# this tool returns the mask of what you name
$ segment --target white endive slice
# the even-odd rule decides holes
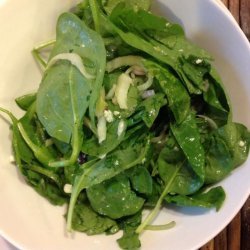
[[[128,109],[127,102],[127,97],[129,88],[133,81],[131,77],[130,79],[129,75],[122,73],[119,77],[117,83],[117,85],[115,91],[115,96],[118,104],[121,109]]]
[[[106,138],[107,129],[106,124],[106,120],[104,116],[102,116],[98,118],[97,128],[97,132],[98,140],[99,144],[105,140]]]
[[[47,65],[46,69],[50,68],[53,65],[59,60],[66,60],[68,61],[78,69],[81,73],[84,76],[88,79],[94,79],[95,77],[87,72],[84,65],[83,64],[82,59],[78,54],[74,53],[61,53],[52,58]]]
[[[148,80],[144,83],[138,86],[137,87],[138,90],[141,91],[145,91],[146,90],[152,85],[153,81],[153,77],[149,74],[148,75]]]
[[[116,69],[121,67],[124,66],[140,65],[142,68],[142,57],[130,55],[126,56],[118,57],[108,62],[107,62],[106,66],[106,70],[107,72],[111,72]]]
[[[111,100],[113,97],[115,93],[116,85],[117,84],[114,84],[107,94],[105,98],[107,100]]]
[[[118,125],[117,134],[119,138],[124,131],[126,127],[125,124],[124,120],[120,120],[119,124]]]

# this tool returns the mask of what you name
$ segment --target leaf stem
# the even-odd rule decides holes
[[[22,162],[20,157],[18,145],[18,141],[15,135],[18,133],[18,129],[17,124],[18,121],[16,117],[9,111],[5,109],[0,107],[0,111],[8,115],[10,118],[12,122],[13,136],[12,135],[13,140],[12,142],[14,154],[15,159],[16,163],[16,164],[22,173],[23,165],[22,167]]]
[[[144,229],[145,230],[150,230],[154,231],[165,230],[173,228],[176,224],[175,221],[172,221],[168,223],[163,225],[146,225]]]
[[[37,62],[41,64],[44,67],[42,68],[46,68],[47,64],[47,62],[42,58],[40,54],[40,50],[52,45],[57,41],[54,39],[46,42],[44,42],[33,48],[32,53]]]
[[[98,6],[96,0],[90,0],[89,2],[93,18],[96,32],[100,33],[100,19],[99,15]]]
[[[45,69],[47,64],[45,60],[41,57],[39,52],[35,50],[32,50],[32,54],[37,62],[40,63],[41,66]]]
[[[65,159],[65,160],[49,162],[49,166],[52,167],[63,167],[73,165],[77,160],[80,150],[81,144],[79,138],[80,137],[78,131],[78,125],[76,124],[74,125],[73,134],[73,141],[72,139],[73,144],[72,151],[71,155],[69,159]]]
[[[17,118],[8,110],[1,107],[0,106],[0,111],[1,111],[6,114],[8,115],[11,120],[13,124],[16,123],[17,123]]]
[[[38,51],[54,44],[56,41],[57,40],[53,39],[42,43],[32,49]]]
[[[77,199],[79,195],[82,190],[82,184],[80,180],[79,182],[79,178],[81,179],[83,175],[81,176],[77,176],[76,174],[75,178],[71,195],[68,209],[67,216],[67,223],[66,228],[67,226],[67,231],[71,232],[72,230],[72,221],[74,209]],[[95,159],[90,161],[89,161],[85,163],[80,167],[83,169],[87,169],[93,165],[93,164],[97,162],[97,160]]]
[[[28,135],[24,128],[20,122],[19,123],[18,121],[17,126],[21,135],[26,143],[30,148],[31,149],[38,160],[45,165],[48,166],[48,165],[51,160],[52,156],[48,153],[44,152],[43,148],[42,148],[38,146],[34,143],[32,141]]]
[[[162,193],[156,204],[156,205],[152,211],[150,212],[146,218],[140,225],[136,230],[136,233],[140,234],[154,219],[157,215],[160,209],[162,202],[164,198],[167,194],[168,193],[173,182],[176,176],[184,162],[182,162],[176,169],[169,181]]]
[[[58,176],[51,171],[40,166],[36,165],[29,165],[28,168],[29,169],[33,171],[41,174],[51,179],[56,183],[59,188],[63,187],[62,186],[61,182]]]
[[[63,167],[67,166],[72,165],[76,162],[81,149],[82,142],[81,129],[81,125],[82,123],[78,114],[78,106],[77,102],[76,102],[73,94],[74,92],[74,85],[71,79],[69,84],[70,90],[70,91],[72,107],[74,124],[73,128],[72,137],[72,151],[71,155],[69,159],[59,161],[51,162],[49,164],[50,167]],[[72,66],[71,68],[70,75],[70,79],[72,78]]]
[[[218,125],[216,124],[214,120],[207,116],[203,115],[198,115],[196,116],[204,119],[204,120],[208,122],[209,126],[213,129],[218,129]]]

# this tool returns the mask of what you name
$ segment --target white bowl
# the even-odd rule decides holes
[[[45,199],[41,197],[30,187],[26,185],[14,166],[10,164],[11,146],[9,127],[5,120],[1,119],[0,124],[1,137],[0,166],[0,234],[19,248],[37,250],[48,249],[73,250],[82,249],[96,250],[103,249],[119,249],[115,239],[121,235],[108,236],[102,235],[89,237],[84,234],[75,233],[74,237],[66,235],[64,215],[66,208],[52,206]],[[240,121],[250,128],[250,83],[250,48],[249,43],[229,12],[218,1],[208,0],[204,1],[198,0],[161,0],[154,4],[154,8],[161,14],[183,25],[189,38],[202,47],[208,50],[215,58],[215,64],[222,77],[228,93],[231,98],[235,121]],[[68,0],[17,0],[0,0],[0,100],[0,105],[5,107],[20,115],[21,113],[14,104],[14,98],[37,89],[41,76],[39,70],[32,57],[30,52],[34,45],[54,37],[57,16],[63,11],[67,10],[78,1]],[[141,238],[143,250],[159,249],[182,250],[197,249],[221,231],[232,219],[244,203],[250,192],[250,160],[237,169],[220,184],[226,189],[227,198],[222,208],[218,213],[213,210],[206,212],[204,210],[191,208],[165,209],[157,219],[163,221],[176,220],[177,226],[169,231],[153,232],[144,232]]]

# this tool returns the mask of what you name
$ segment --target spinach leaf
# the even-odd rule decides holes
[[[203,181],[205,177],[205,168],[204,170],[205,159],[203,146],[202,146],[198,129],[196,123],[195,119],[194,114],[190,113],[186,118],[181,124],[171,124],[171,130],[176,140],[180,146],[192,168],[199,178]]]
[[[16,163],[20,170],[22,171],[22,160],[24,163],[31,164],[35,157],[31,149],[29,148],[19,131],[18,126],[17,128],[17,123],[13,123],[12,128],[13,135],[12,142],[15,158]]]
[[[32,103],[33,104],[36,99],[36,93],[31,93],[33,94],[27,94],[19,97],[15,99],[16,104],[22,109],[26,111],[27,111],[29,107],[30,107]]]
[[[143,63],[146,68],[150,73],[153,76],[158,80],[163,92],[166,94],[168,102],[169,107],[173,113],[177,123],[180,123],[185,119],[189,112],[190,106],[190,98],[185,88],[182,84],[179,79],[174,76],[170,71],[153,62],[144,59]]]
[[[208,116],[212,118],[216,121],[219,126],[222,126],[226,124],[228,120],[230,112],[230,106],[228,98],[222,86],[220,78],[214,68],[212,67],[210,72],[206,80],[208,84],[208,88],[203,94],[204,99],[207,104],[207,108],[206,112]]]
[[[169,192],[179,194],[186,195],[194,193],[202,186],[203,182],[197,175],[193,170],[191,166],[185,161],[185,157],[181,149],[175,146],[174,149],[166,147],[162,150],[157,161],[158,171],[159,175],[164,182],[164,186],[169,182],[172,177],[172,175],[176,170],[181,163],[181,167],[176,175],[174,180],[173,180],[170,189],[169,187]]]
[[[60,205],[66,202],[66,200],[60,190],[62,183],[58,175],[52,171],[49,170],[37,165],[38,164],[34,165],[34,162],[36,162],[36,158],[44,163],[44,155],[49,153],[49,160],[50,158],[50,152],[45,149],[34,144],[36,149],[33,154],[32,150],[30,148],[30,144],[27,145],[26,141],[23,137],[23,133],[21,134],[19,129],[20,123],[24,124],[30,122],[32,119],[33,109],[34,108],[30,107],[26,114],[18,121],[16,117],[10,112],[1,108],[0,107],[0,111],[5,112],[11,118],[12,122],[12,126],[13,136],[12,143],[15,156],[15,160],[18,167],[21,172],[25,178],[26,182],[30,184],[34,187],[36,191],[46,198],[53,204]],[[57,187],[43,179],[42,176],[52,180]],[[34,133],[32,126],[29,132]],[[33,143],[29,137],[29,142]],[[36,140],[38,138],[31,138]]]
[[[96,32],[100,33],[100,24],[99,11],[98,9],[99,7],[96,0],[90,0],[88,1],[89,5],[89,6],[91,10],[94,24],[94,28],[96,31]]]
[[[157,16],[151,13],[141,9],[137,10],[127,7],[123,4],[119,4],[114,10],[110,18],[111,21],[125,32],[132,32],[150,42],[152,45],[159,46],[155,51],[162,55],[165,55],[165,61],[169,60],[170,65],[177,63],[180,57],[184,57],[186,58],[192,55],[201,58],[211,58],[208,53],[194,45],[189,42],[186,38],[183,30],[181,26],[177,24],[173,24],[169,22],[163,17]]]
[[[226,176],[236,167],[241,164],[247,159],[249,150],[249,133],[246,127],[242,125],[237,123],[230,122],[224,126],[219,128],[215,131],[211,133],[205,142],[207,152],[206,157],[206,183],[213,183],[222,180]]]
[[[211,58],[205,51],[190,43],[184,36],[184,32],[180,26],[176,24],[172,24],[163,18],[142,10],[136,11],[130,8],[126,8],[124,5],[120,4],[113,10],[110,20],[113,22],[110,25],[115,32],[128,44],[147,53],[158,60],[170,66],[179,76],[186,85],[191,93],[200,93],[186,76],[182,68],[181,62],[182,58],[187,58],[192,56],[198,59],[196,60],[201,60],[205,59],[210,60]],[[194,68],[197,73],[200,68]]]
[[[111,123],[107,130],[107,135],[105,140],[101,143],[99,143],[97,138],[94,136],[87,140],[84,140],[82,147],[82,152],[89,155],[98,157],[102,157],[116,148],[123,141],[126,131],[126,126],[120,136],[118,136],[118,129],[120,121],[121,120],[116,120]]]
[[[126,0],[128,1],[120,0],[102,0],[102,6],[108,15],[110,15],[111,14],[113,9],[119,4],[122,3],[127,7],[131,7],[135,9],[135,10],[142,9],[147,10],[149,9],[151,4],[151,0],[139,0],[141,1],[133,0]]]
[[[74,66],[67,62],[64,62],[53,66],[46,71],[37,94],[37,113],[39,118],[49,135],[65,143],[69,143],[76,126],[80,126],[80,123],[88,107],[89,103],[88,99],[90,94],[90,89],[91,87],[89,82]]]
[[[152,178],[152,193],[146,195],[146,199],[145,204],[144,202],[145,207],[151,207],[151,208],[155,207],[155,206],[161,195],[162,191],[162,186],[157,182],[159,182],[158,179],[154,178]]]
[[[24,165],[24,169],[23,174],[28,184],[30,184],[39,194],[45,198],[51,203],[54,205],[62,205],[67,202],[68,202],[68,197],[57,184],[51,175],[47,179],[47,174],[48,173],[44,174],[45,172],[41,173],[40,169],[37,168],[37,166],[30,166]]]
[[[222,187],[215,187],[204,193],[202,192],[188,196],[180,195],[173,195],[175,196],[170,195],[166,196],[165,199],[168,203],[173,203],[179,206],[193,206],[198,207],[211,208],[215,207],[217,211],[220,209],[224,201],[226,196],[225,192]]]
[[[56,167],[60,166],[69,165],[75,162],[81,149],[82,139],[82,127],[81,123],[84,115],[89,105],[90,86],[88,80],[72,65],[67,62],[63,62],[48,69],[46,72],[37,94],[37,112],[39,119],[49,134],[53,137],[63,142],[69,143],[71,139],[72,150],[72,154],[69,160],[55,162],[51,162],[50,166]]]
[[[39,126],[38,123],[39,122],[36,115],[35,111],[36,105],[35,103],[32,103],[23,117],[20,118],[18,122],[19,122],[27,133],[27,134],[32,142],[38,146],[42,146],[44,144],[45,140],[44,136],[41,135],[38,126]]]
[[[233,167],[237,167],[245,162],[248,156],[249,152],[250,134],[248,130],[244,125],[237,123],[236,123],[231,122],[226,125],[218,129],[217,133],[219,137],[225,141],[233,159]]]
[[[115,71],[110,73],[109,73],[104,75],[104,81],[103,79],[104,84],[105,92],[108,93],[112,87],[116,84],[119,77],[122,73],[122,71]]]
[[[134,214],[139,211],[142,207],[144,203],[144,199],[137,197],[135,193],[131,189],[130,185],[129,180],[125,175],[119,175],[87,189],[87,195],[91,205],[95,211],[102,215],[108,216],[113,219],[116,219]]]
[[[141,150],[138,152],[131,148],[124,150],[119,150],[114,152],[103,159],[98,161],[97,160],[93,160],[82,165],[81,172],[77,175],[75,175],[75,179],[72,192],[69,206],[67,222],[67,227],[70,231],[72,220],[72,215],[77,198],[80,193],[83,189],[89,188],[94,185],[96,185],[117,175],[123,171],[141,163],[145,156],[148,150],[149,144],[148,139],[145,145],[139,149]]]
[[[145,133],[146,126],[142,123],[136,124],[138,123],[132,124],[131,124],[132,122],[130,123],[131,127],[132,128],[127,129],[127,131],[125,135],[124,139],[120,145],[119,144],[119,149],[126,149],[131,147],[135,147],[135,145],[139,142],[140,142],[141,138],[146,136]],[[133,115],[132,118],[130,119],[133,119]],[[140,143],[138,144],[140,145]]]
[[[81,2],[76,5],[76,6],[71,9],[72,14],[73,13],[82,20],[84,21],[84,22],[88,27],[93,29],[93,20],[92,13],[90,8],[89,3],[88,1],[81,1]]]
[[[114,230],[115,227],[118,231],[118,227],[115,221],[107,217],[102,216],[95,212],[88,204],[80,203],[75,206],[74,211],[72,222],[72,228],[77,231],[84,232],[88,235],[93,235],[100,234],[107,231],[108,230]]]
[[[132,169],[131,170],[128,175],[133,188],[135,191],[140,193],[149,195],[152,193],[153,185],[153,181],[151,176],[149,172],[146,167],[141,166],[139,166]]]
[[[128,91],[127,100],[128,111],[131,113],[133,113],[135,110],[137,106],[139,101],[140,101],[139,91],[138,91],[137,87],[132,85],[133,86],[130,86]]]
[[[131,148],[124,150],[119,150],[115,151],[111,154],[110,154],[105,158],[97,162],[92,166],[83,168],[83,173],[79,176],[81,180],[77,185],[81,185],[82,189],[87,188],[100,183],[105,180],[111,178],[119,173],[136,165],[141,163],[145,156],[148,150],[148,144],[138,152]]]
[[[227,145],[226,144],[222,139],[215,135],[210,135],[212,136],[208,139],[209,143],[208,142],[209,147],[206,154],[205,175],[205,183],[209,184],[217,182],[223,179],[224,178],[232,171],[233,167],[233,160]]]
[[[145,219],[137,228],[135,232],[139,234],[140,233],[150,224],[157,215],[161,207],[163,201],[165,197],[170,191],[172,185],[178,173],[181,168],[184,161],[182,163],[181,161],[171,173],[169,173],[169,177],[170,177],[168,181],[162,190],[163,190],[153,210],[149,213]],[[170,222],[170,223],[166,225],[169,229],[170,228],[175,224],[174,222]]]
[[[164,94],[160,93],[157,93],[153,96],[148,98],[140,103],[137,108],[139,109],[143,109],[143,110],[141,118],[144,122],[149,129],[153,124],[159,113],[160,108],[168,103],[164,97]]]
[[[190,81],[193,85],[202,91],[207,91],[207,80],[205,79],[206,75],[210,72],[211,66],[210,62],[205,59],[201,59],[194,56],[190,56],[187,58],[181,58],[182,70],[186,76]]]
[[[59,17],[57,25],[57,38],[56,43],[53,50],[52,50],[50,58],[52,58],[59,54],[64,53],[75,53],[81,57],[86,67],[94,73],[95,79],[93,83],[88,79],[89,84],[90,82],[92,92],[89,98],[89,114],[93,125],[95,125],[95,115],[96,103],[100,94],[103,82],[103,78],[105,70],[106,60],[106,54],[104,45],[103,40],[99,34],[92,30],[87,27],[83,21],[73,14],[69,13],[64,13]],[[83,98],[88,96],[88,92],[80,91],[79,93],[79,97]]]
[[[156,16],[149,12],[141,9],[137,10],[125,5],[124,3],[120,3],[114,10],[111,15],[110,19],[115,25],[121,29],[126,32],[131,32],[139,36],[138,37],[150,42],[151,45],[160,45],[162,49],[162,54],[164,49],[166,50],[165,56],[169,51],[169,57],[171,58],[166,59],[170,64],[174,62],[174,57],[171,51],[176,45],[178,39],[184,37],[184,32],[180,25],[171,23],[162,17]],[[160,52],[160,47],[155,47],[156,51]],[[162,46],[166,44],[166,48]],[[179,52],[175,55],[178,56]]]
[[[144,230],[163,230],[170,228],[176,223],[172,222],[162,225],[150,225],[164,203],[173,203],[179,206],[194,206],[219,209],[225,199],[225,191],[220,187],[204,190],[211,184],[221,180],[247,159],[249,151],[250,133],[245,126],[231,121],[232,117],[229,101],[220,79],[215,69],[211,64],[212,59],[204,50],[189,42],[182,27],[149,12],[150,0],[85,0],[72,10],[75,14],[63,13],[57,21],[56,40],[42,44],[33,50],[36,59],[44,65],[45,71],[37,93],[22,96],[16,99],[17,105],[26,112],[22,118],[18,119],[10,112],[0,107],[0,110],[8,115],[12,122],[13,139],[12,143],[17,166],[28,184],[53,204],[60,205],[68,203],[67,220],[67,230],[73,229],[92,235],[101,233],[112,234],[123,229],[123,236],[116,241],[122,249],[140,249],[139,234]],[[126,91],[126,109],[121,109],[116,84],[121,74],[129,74],[132,82]],[[99,143],[96,122],[100,117],[104,119],[105,140]],[[53,44],[48,63],[40,56],[40,50]],[[143,209],[147,207],[152,209],[143,222],[141,222]],[[121,124],[126,126],[119,134]],[[106,60],[114,59],[106,66]],[[150,88],[151,92],[143,92]],[[145,96],[150,93],[154,96]],[[98,128],[102,127],[100,122]]]

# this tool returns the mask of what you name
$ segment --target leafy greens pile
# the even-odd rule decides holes
[[[25,95],[16,99],[18,106],[26,112],[20,120],[10,112],[1,108],[12,119],[13,145],[16,164],[27,182],[40,194],[56,205],[68,204],[67,221],[67,229],[80,231],[91,235],[103,233],[112,234],[123,229],[123,236],[117,242],[122,249],[135,249],[140,247],[139,234],[144,230],[157,230],[171,228],[175,222],[161,225],[150,225],[162,206],[173,202],[179,206],[195,206],[219,209],[226,197],[222,187],[207,188],[229,175],[234,168],[242,164],[248,156],[249,146],[249,132],[244,125],[232,122],[230,106],[219,77],[211,64],[212,58],[206,52],[188,41],[181,27],[149,12],[150,1],[90,0],[81,3],[70,12],[62,14],[58,19],[56,31],[56,39],[33,49],[34,55],[44,68],[44,74],[37,93]],[[52,48],[47,62],[41,55],[44,48]],[[152,209],[143,222],[141,215],[144,208]]]

